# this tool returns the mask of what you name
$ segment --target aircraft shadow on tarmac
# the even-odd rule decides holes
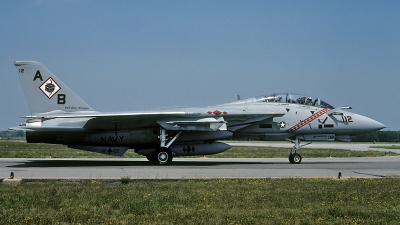
[[[19,162],[16,164],[7,167],[16,167],[14,168],[23,167],[145,167],[143,166],[152,167],[157,167],[162,168],[166,166],[170,167],[173,166],[205,166],[232,165],[242,165],[249,164],[254,165],[258,164],[262,165],[267,164],[274,164],[267,162],[205,162],[181,161],[173,162],[168,165],[156,165],[146,161],[117,161],[113,160],[108,161],[104,160],[99,161],[93,160],[31,160],[24,162]]]
[[[25,162],[19,162],[14,165],[6,166],[14,168],[33,167],[94,167],[157,167],[162,168],[166,166],[169,167],[177,166],[194,167],[194,166],[201,167],[217,166],[226,165],[275,165],[284,164],[290,166],[300,166],[298,165],[290,164],[287,162],[255,162],[215,161],[209,162],[211,161],[198,162],[200,161],[175,161],[168,165],[156,165],[146,161],[133,161],[101,160],[61,160],[60,159],[54,160],[46,160],[36,159],[34,160],[29,160]],[[301,164],[327,164],[327,162],[304,162]],[[342,163],[347,163],[345,162],[329,162],[329,164]],[[355,162],[348,162],[351,163],[357,163]]]

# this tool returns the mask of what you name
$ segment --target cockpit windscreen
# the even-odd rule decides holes
[[[303,105],[315,106],[316,107],[332,109],[334,108],[333,106],[318,98],[313,97],[306,95],[297,94],[285,93],[281,93],[279,94],[273,94],[256,97],[256,101],[259,102],[274,102],[287,103]]]

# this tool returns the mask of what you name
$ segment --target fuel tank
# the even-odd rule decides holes
[[[225,143],[219,142],[192,142],[194,143],[179,144],[175,144],[171,145],[169,149],[172,151],[175,156],[185,156],[206,155],[210,155],[219,153],[227,150],[232,147],[231,146]],[[155,148],[140,148],[142,149],[137,149],[134,151],[140,155],[150,156],[155,150]]]

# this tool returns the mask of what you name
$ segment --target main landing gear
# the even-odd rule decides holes
[[[313,142],[306,143],[308,144],[300,145],[300,140],[297,138],[293,139],[295,140],[290,139],[286,139],[289,141],[295,144],[291,150],[289,157],[289,162],[292,164],[300,164],[302,160],[302,158],[300,154],[298,152],[300,148],[307,145],[312,143]]]
[[[160,137],[159,135],[160,143],[160,147],[155,150],[154,153],[145,157],[152,163],[154,163],[160,165],[165,165],[171,163],[173,158],[174,153],[170,151],[169,148],[176,139],[178,138],[182,131],[181,131],[176,135],[168,140],[167,139],[168,134],[167,134],[165,129],[161,127],[160,130]]]
[[[167,148],[163,147],[159,147],[161,148],[157,148],[153,154],[149,156],[146,156],[148,160],[152,163],[158,164],[159,165],[163,165],[168,164],[172,162],[173,156],[172,152]]]

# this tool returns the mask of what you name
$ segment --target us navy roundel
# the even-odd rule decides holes
[[[39,88],[50,100],[61,88],[50,76]]]

